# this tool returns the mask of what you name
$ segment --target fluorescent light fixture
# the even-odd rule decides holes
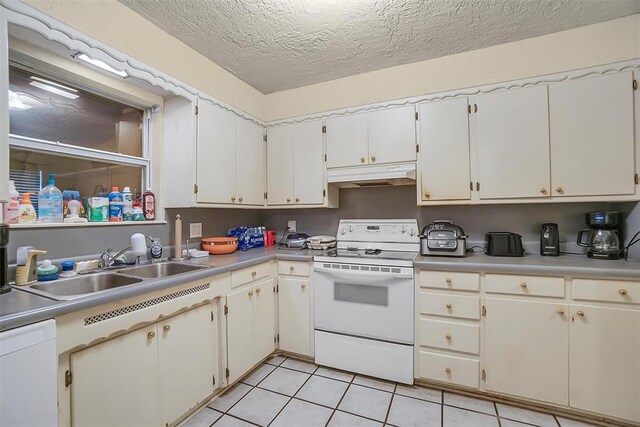
[[[126,72],[115,69],[101,60],[93,59],[83,53],[78,52],[77,54],[73,55],[73,57],[79,59],[102,69],[117,75],[124,78],[129,76]]]
[[[80,96],[75,94],[67,92],[57,87],[56,87],[36,81],[29,83],[30,85],[49,92],[66,98],[74,100]]]
[[[10,90],[9,91],[9,109],[16,111],[25,111],[33,108],[33,106],[26,104],[21,100],[22,96]]]
[[[71,88],[55,82],[48,80],[35,76],[33,76],[29,77],[33,80],[35,80],[46,84],[49,85],[58,87],[67,91],[76,93],[79,91],[78,90]]]

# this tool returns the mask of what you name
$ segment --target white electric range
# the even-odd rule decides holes
[[[314,257],[315,359],[318,364],[409,384],[413,383],[414,291],[414,279],[413,262],[420,249],[417,220],[341,220],[339,224],[336,249]]]

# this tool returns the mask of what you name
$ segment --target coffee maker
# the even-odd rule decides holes
[[[614,260],[622,258],[623,253],[620,221],[622,215],[617,211],[588,212],[585,217],[588,228],[583,229],[578,232],[577,239],[577,244],[587,248],[587,255],[589,258]],[[585,242],[584,234],[588,234]]]

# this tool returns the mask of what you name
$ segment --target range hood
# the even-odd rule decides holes
[[[416,165],[413,163],[402,163],[398,164],[373,165],[337,168],[327,170],[328,183],[341,188],[352,188],[378,186],[415,185],[416,181]]]

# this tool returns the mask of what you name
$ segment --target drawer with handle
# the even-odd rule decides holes
[[[480,287],[480,275],[477,273],[468,273],[432,271],[421,270],[419,273],[419,284],[421,288],[427,288],[444,289],[470,291],[479,291]]]
[[[299,276],[303,276],[308,277],[310,274],[310,265],[308,262],[294,261],[278,261],[278,275]]]
[[[445,321],[429,319],[419,319],[419,334],[418,338],[420,346],[424,346],[473,354],[479,354],[480,340],[480,326],[452,321]]]
[[[419,353],[419,377],[432,380],[474,388],[479,388],[479,361],[475,359],[429,352],[421,350]]]
[[[251,283],[255,281],[269,276],[271,271],[271,262],[264,262],[266,263],[257,264],[253,266],[247,267],[237,270],[231,272],[231,289],[245,284]]]
[[[485,277],[485,287],[487,292],[492,293],[552,297],[563,298],[565,295],[565,279],[561,277],[529,276],[523,275],[488,274]]]
[[[466,319],[471,319],[476,320],[480,319],[480,300],[479,296],[466,296],[450,294],[445,294],[425,292],[418,292],[420,314],[441,316]]]
[[[573,300],[584,300],[623,303],[640,304],[640,282],[634,281],[612,280],[582,279],[573,279],[572,283],[573,295]]]

